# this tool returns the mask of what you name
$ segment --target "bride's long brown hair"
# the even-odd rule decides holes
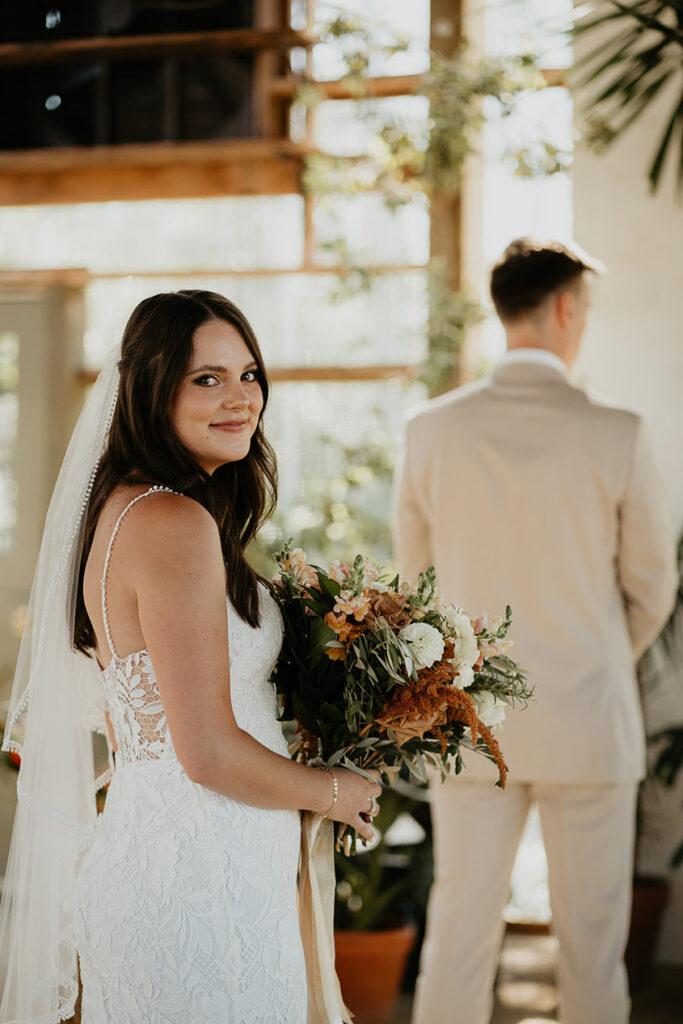
[[[256,363],[265,411],[270,388],[258,342],[246,317],[231,301],[215,293],[199,290],[184,290],[158,294],[143,300],[132,313],[124,331],[121,350],[119,391],[107,445],[97,470],[87,513],[76,598],[74,636],[74,647],[89,656],[97,641],[83,599],[83,575],[99,516],[108,497],[118,485],[161,484],[195,499],[209,511],[217,523],[228,572],[227,592],[236,611],[252,626],[259,625],[258,575],[245,558],[245,548],[274,509],[277,493],[276,457],[262,430],[262,413],[246,458],[220,466],[211,476],[202,470],[178,439],[172,425],[171,413],[178,387],[190,364],[194,331],[207,321],[222,320],[237,328]]]

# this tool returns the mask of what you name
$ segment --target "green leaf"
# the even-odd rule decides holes
[[[648,175],[651,186],[653,192],[656,189],[662,170],[670,142],[673,136],[677,123],[683,121],[683,94],[682,94],[671,116],[666,128]]]
[[[320,618],[311,619],[309,648],[311,663],[315,664],[323,657],[328,644],[332,641],[337,641],[337,634]]]

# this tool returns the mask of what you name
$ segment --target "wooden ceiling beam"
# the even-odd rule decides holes
[[[270,86],[271,94],[277,98],[293,100],[302,85],[311,84],[326,100],[340,100],[393,97],[414,94],[422,81],[423,76],[419,74],[406,75],[371,77],[364,80],[365,92],[359,97],[357,90],[349,86],[348,81],[344,79],[334,80],[312,80],[302,76],[288,75],[273,79]],[[558,69],[542,68],[541,73],[549,86],[559,86],[566,85],[567,69]]]
[[[0,153],[0,205],[23,205],[239,195],[300,193],[303,162],[303,148],[286,140],[271,141],[258,139],[205,143],[163,143]]]
[[[391,97],[410,94],[420,85],[421,75],[403,75],[369,78],[364,81],[365,92],[361,98],[372,97]],[[312,81],[308,83],[312,85],[327,99],[341,100],[350,99],[359,100],[358,90],[353,90],[345,79],[325,81]],[[270,87],[273,95],[285,99],[293,99],[301,86],[307,83],[306,79],[291,75],[273,79]]]
[[[311,47],[317,39],[310,32],[279,28],[275,29],[245,29],[202,31],[149,35],[72,39],[53,42],[20,42],[0,44],[0,66],[4,69],[45,65],[93,63],[173,56],[187,56],[201,54],[258,52],[266,50],[284,50],[294,47]]]
[[[392,380],[399,379],[408,382],[415,380],[419,373],[419,368],[413,364],[388,364],[371,366],[310,366],[288,367],[268,366],[268,376],[272,382],[322,383],[327,382],[358,382]],[[79,383],[86,385],[93,383],[97,376],[97,371],[89,370],[81,370],[78,375]]]

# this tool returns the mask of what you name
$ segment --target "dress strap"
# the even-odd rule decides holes
[[[162,485],[153,485],[146,491],[137,496],[129,502],[118,516],[111,535],[105,559],[101,583],[102,614],[107,641],[113,657],[118,657],[112,639],[108,617],[106,599],[106,584],[113,545],[123,519],[132,507],[141,500],[151,494],[162,491],[175,494],[180,493]]]

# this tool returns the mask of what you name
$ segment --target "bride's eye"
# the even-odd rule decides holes
[[[242,376],[242,380],[248,382],[253,382],[258,381],[259,377],[259,371],[254,369],[245,371]]]
[[[200,377],[195,379],[194,383],[203,387],[211,387],[216,383],[220,383],[219,379],[216,375],[212,374],[205,374]]]

